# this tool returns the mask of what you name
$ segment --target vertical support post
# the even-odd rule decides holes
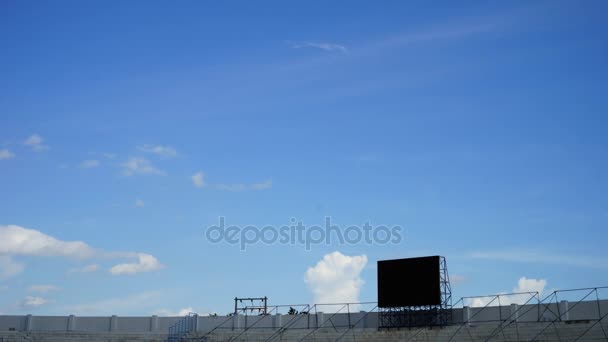
[[[309,304],[306,305],[307,319],[307,329],[310,329],[310,319],[311,309],[309,305]]]
[[[307,329],[310,329],[310,310],[307,305],[306,309],[307,315]]]
[[[497,295],[498,306],[499,316],[499,321],[502,322],[502,308],[500,300],[500,295]]]
[[[560,320],[564,321],[568,321],[569,319],[569,303],[567,300],[563,300],[559,302],[559,304]]]
[[[69,315],[68,318],[67,331],[74,331],[75,329],[75,316],[73,315]]]
[[[25,331],[32,331],[33,327],[33,321],[32,316],[31,314],[27,314],[25,318]]]
[[[276,329],[280,329],[282,326],[282,316],[278,311],[275,315],[274,320],[274,328]]]
[[[264,299],[264,310],[263,314],[266,315],[267,313],[267,296],[265,296]]]
[[[118,319],[116,315],[112,315],[110,319],[110,331],[112,332],[117,331],[118,324],[117,319]]]
[[[519,321],[519,317],[518,304],[511,304],[510,307],[510,316],[512,317],[512,321],[517,322]]]
[[[236,314],[236,315],[233,316],[233,330],[237,330],[240,329],[241,325],[241,315]]]
[[[158,317],[157,315],[153,315],[152,317],[151,315],[150,326],[150,330],[151,332],[155,332],[158,331]]]
[[[598,319],[601,320],[603,316],[601,310],[601,308],[599,296],[597,288],[594,289],[596,296],[596,302],[598,310]]]
[[[467,326],[470,326],[470,316],[471,318],[470,307],[468,306],[464,306],[463,309],[463,319]]]
[[[346,307],[347,305],[348,322],[348,327],[350,330],[351,326],[351,317],[349,304],[347,302]]]

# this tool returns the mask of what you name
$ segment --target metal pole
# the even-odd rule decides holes
[[[562,321],[561,317],[562,317],[561,311],[560,308],[559,301],[557,295],[557,291],[556,293],[555,300],[557,308],[558,318],[559,321]]]
[[[500,301],[500,295],[497,295],[498,300],[499,316],[499,321],[502,322],[502,307]]]
[[[267,298],[265,295],[264,300],[264,315],[268,314],[267,313]]]
[[[346,307],[347,305],[348,321],[348,326],[350,330],[351,327],[351,319],[349,305],[347,302]]]

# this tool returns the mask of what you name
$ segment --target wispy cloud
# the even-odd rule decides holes
[[[145,291],[140,293],[122,297],[105,299],[93,302],[66,306],[61,310],[64,312],[69,312],[76,315],[100,315],[123,314],[129,314],[133,312],[139,312],[146,311],[146,308],[152,311],[157,302],[161,297],[161,292],[157,291]]]
[[[99,265],[97,264],[90,264],[82,267],[72,268],[69,271],[68,269],[68,273],[90,273],[95,272],[99,269]]]
[[[21,301],[21,306],[24,308],[37,308],[44,305],[51,303],[52,303],[52,301],[41,297],[33,296],[26,296],[22,302]]]
[[[0,160],[6,160],[11,159],[15,157],[15,154],[10,151],[7,149],[0,149]]]
[[[44,284],[42,285],[33,285],[29,287],[28,287],[27,291],[29,292],[42,293],[46,293],[60,290],[57,286],[48,284]]]
[[[455,284],[459,284],[463,283],[467,281],[467,279],[465,276],[456,274],[453,274],[449,276],[450,283],[453,285]]]
[[[423,29],[395,33],[366,42],[362,42],[354,46],[350,49],[344,45],[327,42],[301,41],[288,41],[286,42],[291,48],[298,49],[308,48],[321,50],[329,52],[338,52],[355,57],[367,56],[371,54],[382,53],[392,49],[417,44],[436,42],[436,43],[448,41],[461,40],[496,31],[506,26],[509,19],[502,18],[489,18],[479,19],[473,22],[467,22],[447,24]]]
[[[340,52],[353,58],[369,57],[370,55],[390,53],[394,48],[401,48],[428,43],[439,44],[470,39],[492,33],[517,29],[521,29],[523,22],[532,17],[530,8],[522,8],[497,14],[449,22],[445,22],[427,27],[403,31],[352,44],[347,47],[339,44],[324,42],[302,41],[286,41],[290,47],[298,49],[305,48],[314,48],[326,51]],[[303,67],[313,65],[318,68],[318,63],[335,63],[336,61],[325,59],[319,59],[303,63]],[[402,78],[398,82],[403,83]]]
[[[132,157],[120,165],[123,167],[123,174],[127,176],[140,175],[166,175],[166,173],[152,165],[146,158],[140,157]]]
[[[337,52],[346,53],[348,52],[347,48],[343,45],[333,43],[323,42],[318,42],[302,41],[304,42],[287,41],[287,44],[291,47],[295,49],[307,48],[311,48],[323,50],[329,52]]]
[[[29,147],[34,151],[38,152],[46,150],[50,148],[48,145],[43,144],[44,139],[39,135],[37,134],[33,134],[26,139],[23,144]]]
[[[138,198],[135,202],[135,206],[141,208],[145,207],[145,202],[143,200],[139,199]]]
[[[479,251],[471,253],[467,256],[473,259],[490,260],[525,263],[546,264],[591,268],[600,269],[608,269],[608,259],[604,259],[593,257],[560,254],[537,250],[501,250],[496,251]]]
[[[196,173],[191,177],[194,186],[200,188],[206,185],[206,184],[204,180],[204,173],[200,171]]]
[[[79,167],[84,169],[95,168],[99,166],[100,165],[100,161],[98,160],[84,160],[84,161],[80,163]]]
[[[389,36],[369,45],[368,48],[387,48],[403,46],[418,43],[462,39],[476,35],[490,32],[496,29],[496,23],[477,23],[475,24],[458,25],[450,26],[438,27],[421,31],[405,32]]]
[[[143,152],[155,154],[161,157],[166,158],[174,157],[177,155],[177,151],[173,148],[169,146],[153,145],[145,144],[147,145],[144,145],[138,146],[138,150],[142,151]]]
[[[539,14],[546,11],[546,6],[537,4],[527,4],[520,7],[515,7],[508,10],[472,17],[461,17],[452,21],[445,21],[428,27],[400,32],[363,44],[352,50],[365,55],[376,52],[384,52],[393,48],[405,47],[418,44],[429,43],[459,42],[489,34],[504,32],[512,32],[518,30],[528,30],[539,23]]]
[[[268,180],[266,181],[257,183],[247,184],[240,183],[234,184],[215,184],[216,189],[224,191],[236,192],[249,191],[255,191],[271,189],[272,187],[272,180]]]
[[[12,256],[6,255],[0,255],[0,280],[6,279],[14,276],[24,271],[24,265],[13,260]]]
[[[212,184],[208,184],[205,179],[206,175],[200,170],[190,177],[194,186],[200,188],[204,187],[209,186],[218,190],[225,191],[235,192],[252,191],[257,191],[271,189],[273,184],[272,180],[268,180],[260,182],[254,183],[234,183],[226,184],[222,183]]]

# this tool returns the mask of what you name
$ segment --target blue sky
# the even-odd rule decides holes
[[[273,304],[315,302],[315,292],[342,293],[340,286],[355,286],[354,299],[375,301],[377,259],[439,254],[447,257],[456,297],[522,289],[522,276],[545,290],[607,285],[608,194],[607,123],[608,56],[605,1],[537,1],[436,3],[420,2],[290,2],[132,2],[78,1],[39,2],[5,1],[0,5],[0,229],[0,313],[166,315],[188,308],[201,312],[230,312],[234,296],[268,296]],[[339,226],[371,224],[399,225],[405,229],[403,241],[395,245],[318,245],[307,251],[302,246],[257,244],[243,251],[232,245],[206,241],[205,228],[216,223],[221,215],[232,225],[288,225],[292,217],[307,224],[322,224],[328,215]],[[309,278],[325,267],[338,274],[335,282]],[[202,187],[191,178],[202,172]]]

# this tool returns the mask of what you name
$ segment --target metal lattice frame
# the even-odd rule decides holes
[[[442,256],[440,258],[440,283],[442,303],[440,309],[440,313],[443,317],[438,321],[442,324],[439,325],[446,325],[452,323],[452,293],[447,266],[446,258]]]
[[[246,315],[248,311],[252,313],[256,312],[257,314],[264,315],[268,314],[268,299],[265,295],[265,297],[248,297],[244,298],[234,297],[234,314],[237,315],[241,313]],[[251,305],[246,305],[247,300],[251,302]],[[245,301],[245,303],[242,302]]]

